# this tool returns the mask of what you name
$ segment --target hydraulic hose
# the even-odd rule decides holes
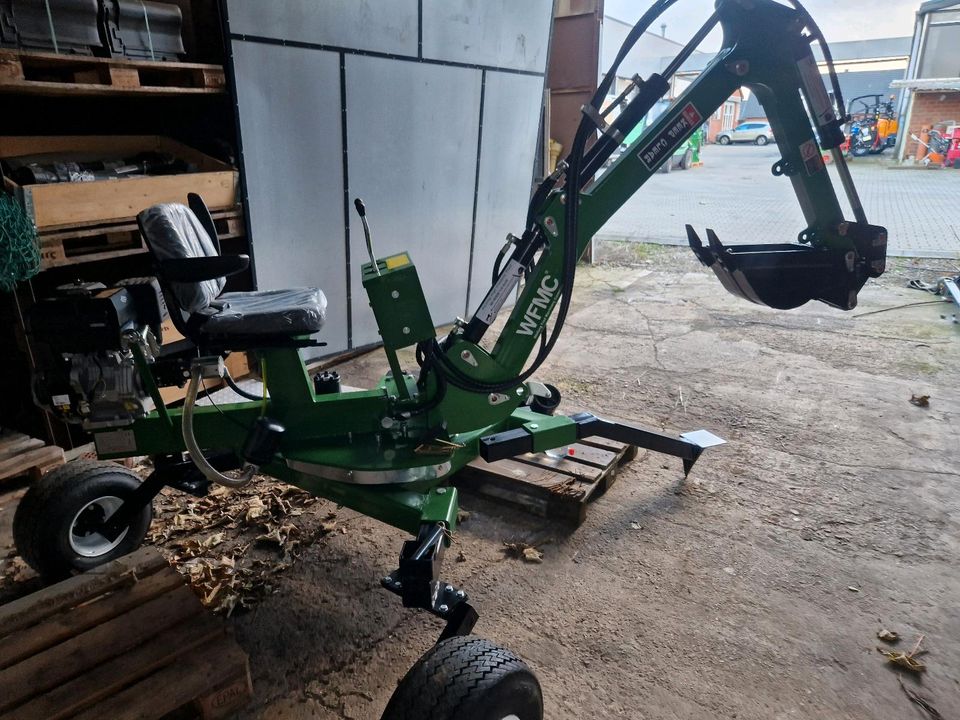
[[[255,395],[241,388],[234,380],[226,368],[224,370],[223,378],[230,389],[245,399],[260,403],[262,399],[260,395]]]
[[[258,467],[247,464],[239,478],[231,478],[221,473],[212,466],[206,459],[196,440],[193,425],[193,418],[196,400],[204,366],[201,362],[194,361],[191,368],[190,378],[182,413],[182,435],[185,446],[194,465],[206,479],[213,483],[234,489],[243,487],[251,481]]]
[[[579,202],[568,201],[565,206],[565,218],[562,248],[563,256],[562,291],[555,321],[549,334],[544,330],[539,351],[528,368],[513,378],[493,383],[478,381],[457,368],[444,353],[442,348],[437,348],[435,354],[435,368],[454,386],[471,392],[493,393],[511,390],[531,377],[540,367],[552,350],[560,335],[570,306],[578,256],[577,251]],[[628,35],[614,62],[600,83],[591,101],[593,108],[599,108],[616,76],[617,69],[637,41],[655,20],[678,0],[658,0],[641,18]],[[585,148],[592,126],[585,116],[579,124],[570,152],[566,159],[564,190],[568,198],[578,198],[583,185],[581,178]],[[557,177],[551,176],[545,180],[535,192],[528,210],[528,233],[534,232],[536,214],[541,208],[541,203],[548,197]]]

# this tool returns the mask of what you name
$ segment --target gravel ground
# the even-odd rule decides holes
[[[623,469],[616,485],[590,508],[586,523],[574,531],[467,495],[461,504],[469,511],[444,567],[444,577],[469,589],[481,616],[475,632],[510,647],[528,661],[543,682],[547,718],[923,718],[877,650],[879,629],[895,630],[907,651],[922,633],[928,669],[920,682],[903,678],[947,718],[960,717],[960,582],[956,560],[960,546],[960,448],[960,327],[941,317],[950,306],[921,305],[875,314],[864,313],[934,298],[903,287],[909,277],[934,278],[933,261],[901,262],[861,293],[861,308],[846,314],[819,304],[780,313],[731,297],[685,253],[674,249],[628,243],[602,245],[603,265],[583,269],[565,333],[540,376],[564,390],[563,412],[588,409],[607,416],[680,431],[705,428],[728,439],[728,445],[708,451],[684,482],[679,461],[647,453]],[[336,517],[337,532],[321,533],[276,579],[276,592],[230,619],[240,643],[250,653],[257,699],[241,716],[243,720],[378,718],[398,679],[441,632],[438,621],[402,607],[376,580],[394,566],[404,534],[326,502],[317,502],[296,519],[308,528]],[[364,386],[386,367],[378,352],[339,368],[346,384]],[[525,541],[543,550],[543,564],[529,564],[504,556],[503,541]],[[7,547],[16,492],[0,497],[0,551]],[[910,404],[911,395],[930,395],[929,408]],[[5,581],[6,592],[31,585]]]

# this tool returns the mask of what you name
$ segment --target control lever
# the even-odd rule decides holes
[[[354,204],[362,223],[365,239],[367,249],[371,264],[378,277],[381,274],[379,268],[373,248],[372,243],[371,235],[365,212],[365,206],[361,198],[355,198]]]

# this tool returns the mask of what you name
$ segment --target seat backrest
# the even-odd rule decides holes
[[[201,222],[189,207],[176,203],[156,204],[137,215],[139,226],[149,249],[155,260],[159,261],[178,258],[210,257],[219,255],[215,245]],[[200,282],[167,282],[177,303],[184,312],[193,313],[206,309],[217,298],[224,288],[226,280],[222,277]]]

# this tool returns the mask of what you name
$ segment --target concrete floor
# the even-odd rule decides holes
[[[568,327],[540,377],[564,390],[563,412],[588,409],[607,416],[680,431],[704,427],[728,439],[728,445],[707,452],[685,482],[677,460],[646,453],[623,470],[619,482],[590,508],[586,523],[575,531],[468,496],[461,503],[472,515],[460,527],[443,575],[469,590],[482,616],[475,632],[508,646],[529,661],[543,682],[547,718],[779,718],[922,718],[877,650],[879,629],[896,630],[905,650],[923,633],[928,670],[920,683],[903,678],[947,718],[960,716],[960,579],[956,559],[960,550],[960,327],[941,317],[951,306],[923,305],[866,316],[871,311],[934,298],[903,287],[907,278],[926,271],[901,267],[863,290],[859,310],[845,314],[818,304],[780,313],[731,297],[683,251],[628,244],[603,250],[613,264],[582,269]],[[308,511],[316,523],[333,509],[344,532],[331,533],[307,548],[296,564],[279,577],[279,589],[250,611],[231,618],[239,641],[251,656],[257,701],[240,716],[245,720],[378,718],[398,679],[439,634],[439,622],[405,609],[376,580],[393,567],[404,535],[352,512],[319,502]],[[386,368],[378,352],[340,368],[346,384],[364,386]],[[535,544],[545,555],[539,566],[504,557],[502,542],[517,540]],[[9,498],[0,498],[0,545],[8,545]],[[911,394],[930,395],[928,409],[909,404]]]
[[[734,145],[728,146],[708,145],[703,150],[703,167],[656,175],[611,218],[598,234],[600,238],[687,245],[684,224],[691,223],[703,238],[705,227],[712,227],[724,243],[793,242],[806,225],[788,179],[772,177],[770,167],[781,156],[775,146]],[[892,165],[889,151],[883,156],[853,159],[849,164],[869,221],[889,228],[889,254],[898,256],[960,258],[960,213],[957,209],[957,199],[960,195],[960,170],[903,169]],[[831,170],[837,192],[842,193],[835,173]]]
[[[591,508],[587,522],[574,532],[467,496],[462,504],[473,513],[456,538],[465,560],[444,565],[447,578],[470,589],[482,618],[475,631],[511,647],[536,669],[544,686],[548,718],[856,718],[919,717],[876,648],[879,629],[897,630],[908,646],[923,632],[929,669],[919,690],[948,718],[960,713],[960,580],[955,563],[960,544],[960,479],[957,423],[960,418],[960,328],[940,318],[941,307],[928,305],[862,317],[856,314],[929,298],[902,288],[904,274],[866,288],[860,310],[847,315],[818,304],[785,314],[753,306],[723,293],[717,282],[676,251],[664,251],[633,267],[606,266],[582,271],[575,310],[543,376],[565,390],[564,411],[591,409],[606,415],[679,430],[705,427],[729,439],[729,444],[707,454],[684,483],[678,461],[648,454],[629,466],[616,486]],[[386,702],[398,677],[437,636],[437,622],[403,609],[376,586],[376,578],[391,567],[403,535],[353,516],[348,533],[310,548],[277,595],[235,622],[241,641],[252,653],[262,705],[249,710],[245,718],[374,718]],[[541,566],[504,558],[500,543],[519,539],[538,545],[546,557]],[[348,382],[362,385],[383,368],[374,354],[341,370]],[[932,396],[927,410],[908,403],[913,393]]]

